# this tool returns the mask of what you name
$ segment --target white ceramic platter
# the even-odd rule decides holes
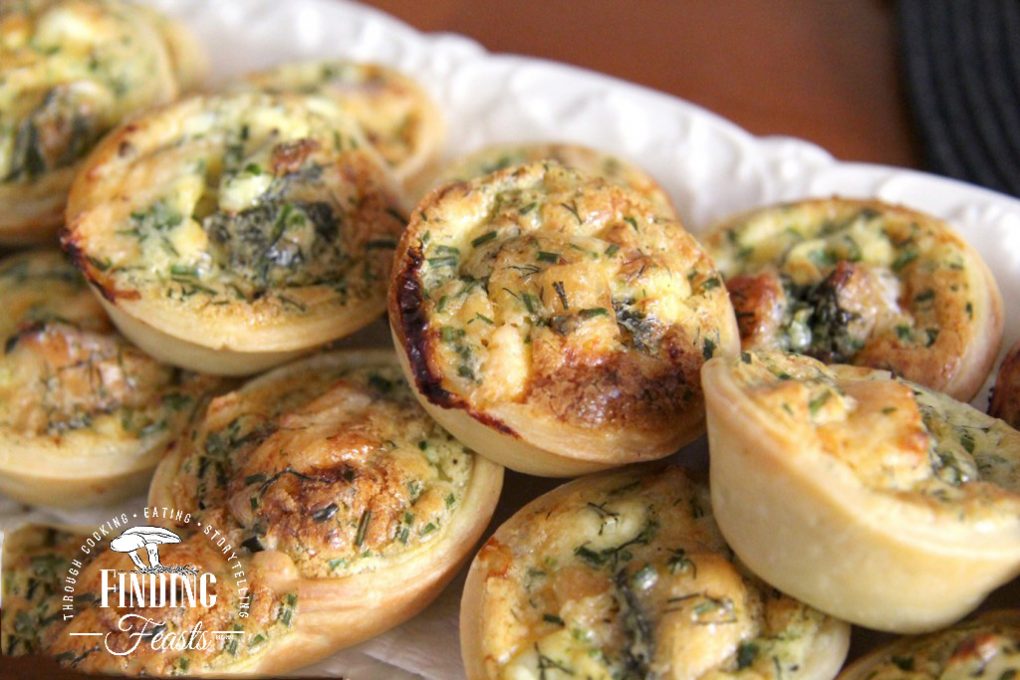
[[[1020,200],[962,183],[904,169],[838,162],[817,146],[793,138],[758,138],[714,114],[682,100],[589,71],[532,58],[490,54],[473,41],[454,35],[421,33],[376,10],[340,0],[148,0],[156,7],[188,23],[209,52],[214,85],[239,74],[282,62],[306,58],[341,57],[380,62],[399,68],[422,83],[441,106],[449,131],[446,155],[451,157],[493,142],[537,140],[576,141],[619,154],[651,172],[671,194],[688,227],[696,233],[715,220],[734,212],[782,200],[837,194],[850,197],[871,197],[902,203],[949,220],[987,259],[1003,293],[1006,313],[1005,348],[1020,337]],[[457,614],[463,574],[427,611],[407,624],[307,669],[300,674],[342,676],[354,680],[463,679],[457,639]],[[111,507],[73,514],[32,511],[0,497],[0,530],[31,520],[54,520],[78,524],[100,523],[113,514]],[[551,487],[552,483],[510,475],[498,522],[523,500]],[[974,403],[982,409],[987,404],[987,388]]]

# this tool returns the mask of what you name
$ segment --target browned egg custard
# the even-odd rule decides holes
[[[707,405],[713,503],[722,532],[745,564],[768,582],[830,614],[867,627],[896,632],[927,631],[950,623],[973,610],[990,591],[1020,573],[1020,432],[960,402],[881,371],[842,365],[826,366],[814,359],[773,351],[747,352],[740,358],[708,361],[702,373]]]
[[[478,452],[518,471],[560,477],[665,456],[703,432],[703,404],[698,372],[707,357],[735,354],[739,342],[729,298],[712,261],[680,224],[637,193],[603,179],[588,177],[552,161],[518,166],[435,190],[416,208],[399,245],[390,288],[390,322],[404,367],[424,407],[447,429]]]
[[[676,467],[635,469],[583,478],[558,488],[527,505],[496,531],[474,559],[464,591],[461,613],[462,652],[468,680],[556,680],[578,678],[629,680],[717,678],[832,679],[846,655],[850,627],[768,587],[737,563],[715,525],[707,487]]]
[[[381,160],[362,137],[358,126],[328,100],[303,97],[241,93],[187,99],[140,117],[108,136],[88,159],[73,188],[68,207],[68,226],[62,242],[98,292],[115,323],[127,336],[155,357],[186,367],[219,374],[244,374],[259,371],[356,331],[383,313],[387,278],[396,239],[404,225],[400,194]]]
[[[990,371],[1001,341],[1003,318],[1000,292],[981,256],[945,223],[929,215],[876,201],[833,199],[782,204],[739,215],[713,228],[705,242],[725,277],[736,312],[744,348],[775,348],[808,355],[829,363],[846,363],[890,370],[908,379],[966,401],[974,397]]]
[[[118,0],[14,0],[0,3],[0,245],[19,245],[51,241],[63,218],[63,210],[71,180],[82,159],[106,132],[132,112],[173,99],[178,94],[178,81],[165,38],[153,23],[153,13]],[[186,36],[183,28],[161,18],[177,35]]]
[[[117,333],[78,271],[57,250],[26,253],[0,260],[0,338],[5,346],[0,361],[0,491],[24,502],[63,506],[78,506],[115,500],[142,490],[160,455],[184,429],[197,406],[218,381],[161,364],[138,350]]]
[[[295,614],[304,656],[273,654],[284,667],[296,667],[343,647],[383,632],[416,614],[440,592],[472,549],[492,515],[502,483],[502,468],[470,452],[435,423],[417,404],[391,352],[377,351],[325,353],[275,370],[210,403],[203,422],[161,463],[150,490],[150,506],[168,505],[191,512],[193,519],[225,528],[231,544],[277,574],[296,580],[299,603]]]
[[[994,387],[988,412],[994,417],[1002,419],[1015,428],[1020,429],[1020,340],[1009,351],[999,368]]]
[[[880,648],[854,663],[840,674],[839,680],[961,680],[986,677],[990,680],[1010,680],[1020,675],[1020,612],[1011,610],[987,613],[944,630],[920,637],[907,637]]]
[[[676,211],[664,189],[646,172],[635,165],[615,156],[584,146],[576,144],[535,142],[524,144],[499,144],[483,148],[450,163],[430,182],[431,188],[457,181],[465,181],[486,175],[505,168],[535,161],[552,160],[585,174],[604,178],[616,184],[628,187],[642,195],[658,207],[663,215],[677,217]]]
[[[418,84],[404,74],[382,65],[341,60],[326,60],[290,63],[247,76],[244,83],[270,93],[290,92],[322,96],[333,100],[362,127],[366,138],[384,159],[401,182],[410,183],[430,167],[440,152],[444,138],[442,118],[434,102]]]

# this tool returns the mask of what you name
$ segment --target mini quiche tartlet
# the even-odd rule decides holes
[[[713,505],[724,536],[748,568],[779,589],[841,619],[879,630],[920,633],[951,623],[975,608],[989,591],[1020,573],[1020,432],[958,401],[877,370],[843,365],[826,366],[813,358],[770,351],[744,353],[739,359],[710,360],[701,371],[707,407]]]
[[[101,570],[132,573],[135,567],[127,554],[115,552],[102,543],[85,555],[80,548],[89,540],[89,532],[30,524],[5,535],[3,550],[4,579],[3,586],[4,615],[0,627],[0,645],[5,655],[49,655],[63,666],[81,673],[100,673],[132,676],[229,675],[277,672],[288,668],[280,653],[294,654],[301,644],[293,622],[298,595],[286,578],[250,561],[232,560],[212,538],[200,530],[183,535],[181,542],[159,551],[161,570],[177,574],[216,577],[210,588],[216,601],[176,607],[156,606],[158,598],[158,570],[150,579],[143,575],[121,605],[115,587],[103,607],[104,584],[110,580]],[[246,592],[241,592],[237,585],[242,578]],[[188,597],[182,589],[177,597]]]
[[[978,678],[987,678],[991,680],[1009,680],[1020,676],[1020,611],[1010,610],[989,612],[948,629],[922,636],[902,638],[867,655],[846,668],[839,676],[839,680],[924,680]]]
[[[354,332],[384,312],[386,282],[396,240],[404,224],[401,195],[388,171],[349,118],[325,99],[242,93],[221,96],[193,97],[141,116],[110,134],[89,157],[72,188],[63,244],[98,292],[110,316],[125,335],[155,357],[183,367],[218,374],[246,374],[262,370]]]
[[[552,160],[585,174],[602,177],[616,184],[628,187],[650,200],[665,215],[677,218],[677,212],[666,192],[655,179],[636,165],[615,156],[578,144],[536,142],[521,144],[498,144],[483,148],[451,163],[430,183],[432,187],[459,181],[465,181],[516,165],[543,160]]]
[[[436,105],[426,92],[411,78],[391,68],[377,64],[340,60],[289,63],[247,76],[245,84],[269,93],[285,93],[290,92],[327,97],[335,102],[361,125],[365,136],[390,166],[398,180],[407,185],[429,169],[437,159],[445,137],[443,121]]]
[[[990,415],[1005,421],[1015,428],[1020,429],[1020,340],[1008,352],[998,370],[989,408]]]
[[[549,161],[508,168],[469,182],[455,183],[435,190],[417,206],[398,247],[390,288],[389,317],[401,361],[424,407],[452,434],[479,453],[513,469],[531,474],[565,476],[666,456],[703,433],[704,410],[698,371],[707,357],[737,353],[739,341],[730,301],[712,261],[682,226],[632,190]]]
[[[179,90],[166,45],[157,30],[130,4],[113,0],[29,0],[0,3],[0,245],[20,245],[51,241],[62,221],[65,201],[72,178],[82,158],[106,132],[133,111],[173,99]]]
[[[503,469],[463,447],[419,407],[391,351],[342,351],[315,356],[258,377],[234,392],[213,400],[191,439],[184,439],[158,467],[148,501],[190,511],[195,519],[221,527],[232,544],[265,568],[296,582],[295,634],[302,638],[301,655],[288,658],[291,668],[383,632],[416,614],[440,592],[470,553],[491,518],[501,489]]]
[[[841,363],[884,369],[963,401],[973,399],[991,369],[1001,341],[1003,325],[1002,301],[997,285],[980,255],[941,220],[912,210],[875,201],[846,200],[833,198],[782,204],[739,215],[714,227],[705,242],[725,277],[737,316],[744,349],[775,348],[808,355],[828,363]]]
[[[110,501],[142,491],[157,461],[174,437],[184,430],[194,410],[218,381],[159,363],[125,341],[113,327],[80,274],[57,250],[24,253],[0,260],[0,339],[4,342],[0,363],[0,492],[27,503],[70,507]]]
[[[632,680],[651,678],[714,678],[739,677],[829,680],[835,676],[848,650],[849,626],[777,592],[738,565],[715,525],[707,487],[678,467],[651,469],[645,467],[578,479],[536,499],[503,524],[477,554],[467,577],[461,609],[461,645],[468,680],[590,678]]]

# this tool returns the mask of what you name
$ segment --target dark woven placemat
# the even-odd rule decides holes
[[[932,171],[1015,195],[1020,196],[1020,0],[899,0],[899,22],[908,94],[924,147],[927,164]]]

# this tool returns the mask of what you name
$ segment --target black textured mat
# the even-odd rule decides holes
[[[1020,0],[899,0],[899,21],[908,94],[923,144],[929,168],[934,172],[1020,196]]]

